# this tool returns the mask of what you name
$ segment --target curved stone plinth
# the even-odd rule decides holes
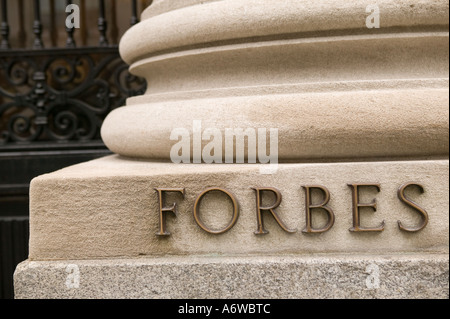
[[[435,1],[406,0],[398,1],[387,0],[377,1],[381,16],[380,30],[366,28],[366,19],[369,14],[366,9],[370,2],[362,1],[329,0],[325,1],[289,0],[268,2],[263,0],[245,0],[200,1],[190,0],[181,5],[178,1],[164,1],[168,7],[164,10],[153,12],[153,6],[148,7],[141,17],[143,21],[128,31],[121,41],[120,48],[121,54],[125,61],[131,64],[148,56],[161,55],[162,52],[180,52],[189,49],[214,47],[235,43],[251,43],[292,38],[309,38],[333,35],[338,31],[340,35],[375,34],[391,33],[393,28],[398,28],[402,31],[425,31],[433,30],[448,31],[449,3],[443,0]]]
[[[108,122],[102,129],[104,141],[113,152],[131,157],[152,158],[170,160],[171,149],[178,140],[170,140],[171,132],[178,128],[186,129],[190,135],[192,149],[194,142],[194,121],[201,121],[201,127],[204,132],[207,128],[219,129],[221,133],[219,137],[222,150],[222,157],[226,155],[226,129],[249,128],[256,134],[258,128],[276,128],[278,132],[278,157],[281,162],[296,161],[379,158],[394,157],[427,157],[446,156],[448,152],[448,90],[442,89],[415,90],[407,89],[391,91],[360,91],[299,94],[295,93],[287,94],[170,101],[155,103],[131,105],[117,110],[109,115]],[[201,140],[203,150],[211,140]],[[191,151],[191,157],[195,154]]]
[[[122,56],[130,65],[131,72],[147,79],[148,89],[145,95],[128,99],[126,107],[115,110],[106,119],[102,128],[102,137],[107,146],[116,153],[132,157],[170,160],[170,149],[177,141],[169,139],[174,128],[181,128],[192,132],[193,121],[201,121],[203,128],[216,128],[224,135],[226,129],[278,129],[278,162],[325,159],[448,156],[448,3],[444,1],[378,1],[382,17],[381,29],[368,29],[365,25],[367,3],[332,0],[324,2],[298,1],[269,2],[261,0],[242,1],[228,0],[202,2],[158,1],[143,13],[143,21],[128,31],[122,40],[120,48]],[[204,139],[203,146],[210,142]]]

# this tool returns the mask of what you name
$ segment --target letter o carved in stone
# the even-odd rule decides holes
[[[228,231],[236,224],[239,214],[239,206],[238,202],[232,193],[224,189],[218,188],[208,188],[201,193],[197,198],[194,205],[194,218],[198,225],[205,231],[212,234],[220,234],[224,233]],[[208,228],[200,218],[199,215],[199,206],[203,196],[212,191],[217,191],[225,193],[231,199],[233,206],[233,215],[231,220],[228,225],[221,229],[215,230]]]

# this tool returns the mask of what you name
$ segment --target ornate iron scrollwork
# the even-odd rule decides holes
[[[131,75],[128,71],[128,67],[120,58],[117,48],[107,48],[71,49],[62,49],[31,51],[5,51],[0,57],[0,145],[11,143],[27,143],[39,141],[53,142],[66,141],[87,141],[100,140],[99,132],[104,118],[112,109],[124,105],[127,97],[143,94],[146,88],[146,83],[144,79]]]

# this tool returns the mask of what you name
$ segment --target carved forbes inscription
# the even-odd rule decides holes
[[[237,197],[231,191],[217,187],[215,188],[208,188],[203,191],[197,196],[192,209],[194,218],[198,226],[207,233],[218,235],[226,232],[234,227],[238,220],[239,214],[239,205]],[[305,194],[305,205],[304,209],[306,224],[302,232],[305,233],[321,233],[329,231],[333,227],[335,220],[335,215],[332,208],[328,205],[332,195],[325,185],[304,185],[302,187]],[[282,201],[282,195],[281,191],[273,187],[252,187],[255,195],[255,222],[256,228],[254,235],[262,235],[270,233],[264,226],[264,220],[262,212],[267,211],[277,223],[281,229],[288,233],[296,233],[298,229],[291,229],[282,219],[277,213],[276,209],[279,207]],[[225,194],[231,200],[233,207],[232,217],[228,224],[221,229],[213,229],[206,225],[201,218],[200,203],[203,197],[209,192],[220,192]],[[375,198],[369,203],[360,202],[360,194],[367,188],[374,188],[380,193],[382,186],[378,183],[352,183],[348,185],[352,195],[352,211],[350,212],[353,222],[353,227],[348,230],[352,232],[382,232],[385,228],[385,220],[381,221],[378,226],[362,225],[361,219],[362,209],[367,208],[371,209],[374,213],[377,211],[377,199]],[[398,227],[401,231],[408,232],[418,232],[427,226],[429,217],[427,211],[417,203],[405,195],[405,190],[410,187],[417,187],[424,194],[425,188],[419,183],[410,182],[400,185],[397,192],[398,200],[415,211],[421,216],[422,221],[417,225],[403,225],[402,221],[398,221]],[[166,213],[178,214],[176,202],[168,207],[164,200],[164,194],[170,192],[174,192],[182,194],[184,200],[186,192],[186,188],[156,188],[159,205],[159,229],[156,235],[161,236],[171,236],[170,232],[167,231],[166,218]],[[327,217],[327,223],[320,227],[312,224],[312,216],[315,210],[321,210],[325,212]],[[311,194],[313,190],[318,191],[322,194],[323,198],[320,203],[314,203]],[[271,193],[275,200],[269,205],[262,205],[263,199],[266,193]]]

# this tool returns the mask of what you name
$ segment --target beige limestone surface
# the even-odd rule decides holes
[[[153,0],[151,6],[151,10],[147,10],[146,13],[141,16],[142,19],[146,19],[152,16],[158,15],[166,12],[197,4],[203,4],[208,2],[217,1],[223,1],[221,0],[168,0],[170,1],[164,0]]]
[[[102,128],[102,136],[105,143],[113,152],[132,157],[151,158],[170,160],[171,149],[179,140],[171,140],[171,132],[178,128],[186,129],[190,134],[190,146],[194,146],[193,121],[201,121],[202,131],[211,128],[220,130],[222,141],[222,157],[224,162],[225,154],[225,129],[252,129],[255,133],[260,128],[278,130],[278,146],[277,153],[279,162],[348,158],[418,157],[429,156],[448,156],[449,144],[449,100],[448,89],[409,89],[353,91],[300,94],[295,93],[251,96],[194,99],[132,105],[117,109],[110,114]],[[203,148],[210,140],[206,139],[201,141]],[[190,157],[194,157],[194,152],[190,151]],[[265,145],[269,146],[269,139]]]
[[[51,260],[198,254],[229,255],[246,255],[332,253],[370,253],[374,255],[403,252],[431,252],[448,253],[449,217],[448,160],[389,162],[302,164],[280,164],[277,173],[270,175],[261,175],[257,165],[235,164],[205,165],[161,163],[126,159],[116,156],[110,156],[41,176],[32,181],[30,197],[30,260]],[[238,221],[230,231],[219,235],[210,234],[199,227],[193,216],[193,204],[201,192],[210,187],[225,188],[234,195],[240,206]],[[303,189],[304,185],[324,185],[332,193],[329,204],[337,218],[332,229],[322,234],[302,234],[305,223],[305,197]],[[287,226],[298,231],[289,234],[281,229],[269,213],[263,213],[265,228],[270,232],[265,235],[254,235],[257,228],[255,193],[251,187],[276,187],[283,195],[282,203],[276,210]],[[222,193],[213,193],[203,199],[200,206],[201,220],[212,229],[222,229],[231,220],[232,208],[230,199]],[[362,226],[377,228],[384,219],[386,224],[384,232],[377,233],[355,233],[348,231],[352,226],[352,195],[348,183],[379,183],[382,190],[378,193],[374,188],[362,188],[361,203],[369,203],[376,198],[377,210],[361,209]],[[424,186],[425,194],[412,187],[406,194],[429,213],[429,225],[418,233],[407,233],[400,230],[397,224],[399,220],[410,228],[421,223],[420,215],[397,198],[397,189],[407,182],[416,182]],[[179,194],[167,194],[164,205],[168,207],[175,202],[178,207],[178,216],[167,215],[167,229],[172,235],[167,237],[155,236],[159,228],[159,205],[156,188],[185,188],[185,199]],[[319,228],[326,223],[325,213],[318,211],[313,214],[313,224]],[[270,205],[274,198],[266,195],[263,204]],[[313,198],[316,204],[323,200],[317,193]]]
[[[111,112],[102,126],[102,138],[112,151],[125,156],[168,160],[174,142],[169,139],[174,128],[192,129],[193,121],[202,121],[203,127],[219,129],[222,133],[226,128],[279,129],[279,144],[278,161],[283,162],[298,162],[327,159],[400,158],[448,157],[448,94],[448,31],[449,5],[447,1],[391,0],[377,1],[381,16],[381,29],[369,28],[365,25],[368,1],[304,1],[292,0],[282,1],[248,0],[194,1],[158,1],[143,13],[142,22],[130,29],[121,41],[120,50],[132,73],[145,78],[149,84],[145,95],[128,99],[127,106]]]
[[[173,10],[156,16],[151,16],[152,10],[151,6],[142,14],[143,21],[126,32],[121,41],[120,49],[122,57],[130,64],[148,55],[163,52],[167,50],[178,51],[198,45],[209,46],[229,41],[251,42],[260,37],[277,36],[282,38],[287,34],[303,34],[301,33],[345,30],[353,34],[358,30],[368,34],[378,33],[397,27],[418,27],[423,30],[428,26],[435,26],[448,27],[449,5],[447,1],[402,0],[398,1],[387,0],[377,1],[382,15],[382,28],[378,30],[368,29],[365,24],[367,15],[366,6],[373,3],[369,1],[353,1],[331,0],[322,1],[294,0],[283,0],[282,5],[277,1],[253,0],[225,0],[223,1],[212,1],[199,5],[186,6],[177,10]]]

